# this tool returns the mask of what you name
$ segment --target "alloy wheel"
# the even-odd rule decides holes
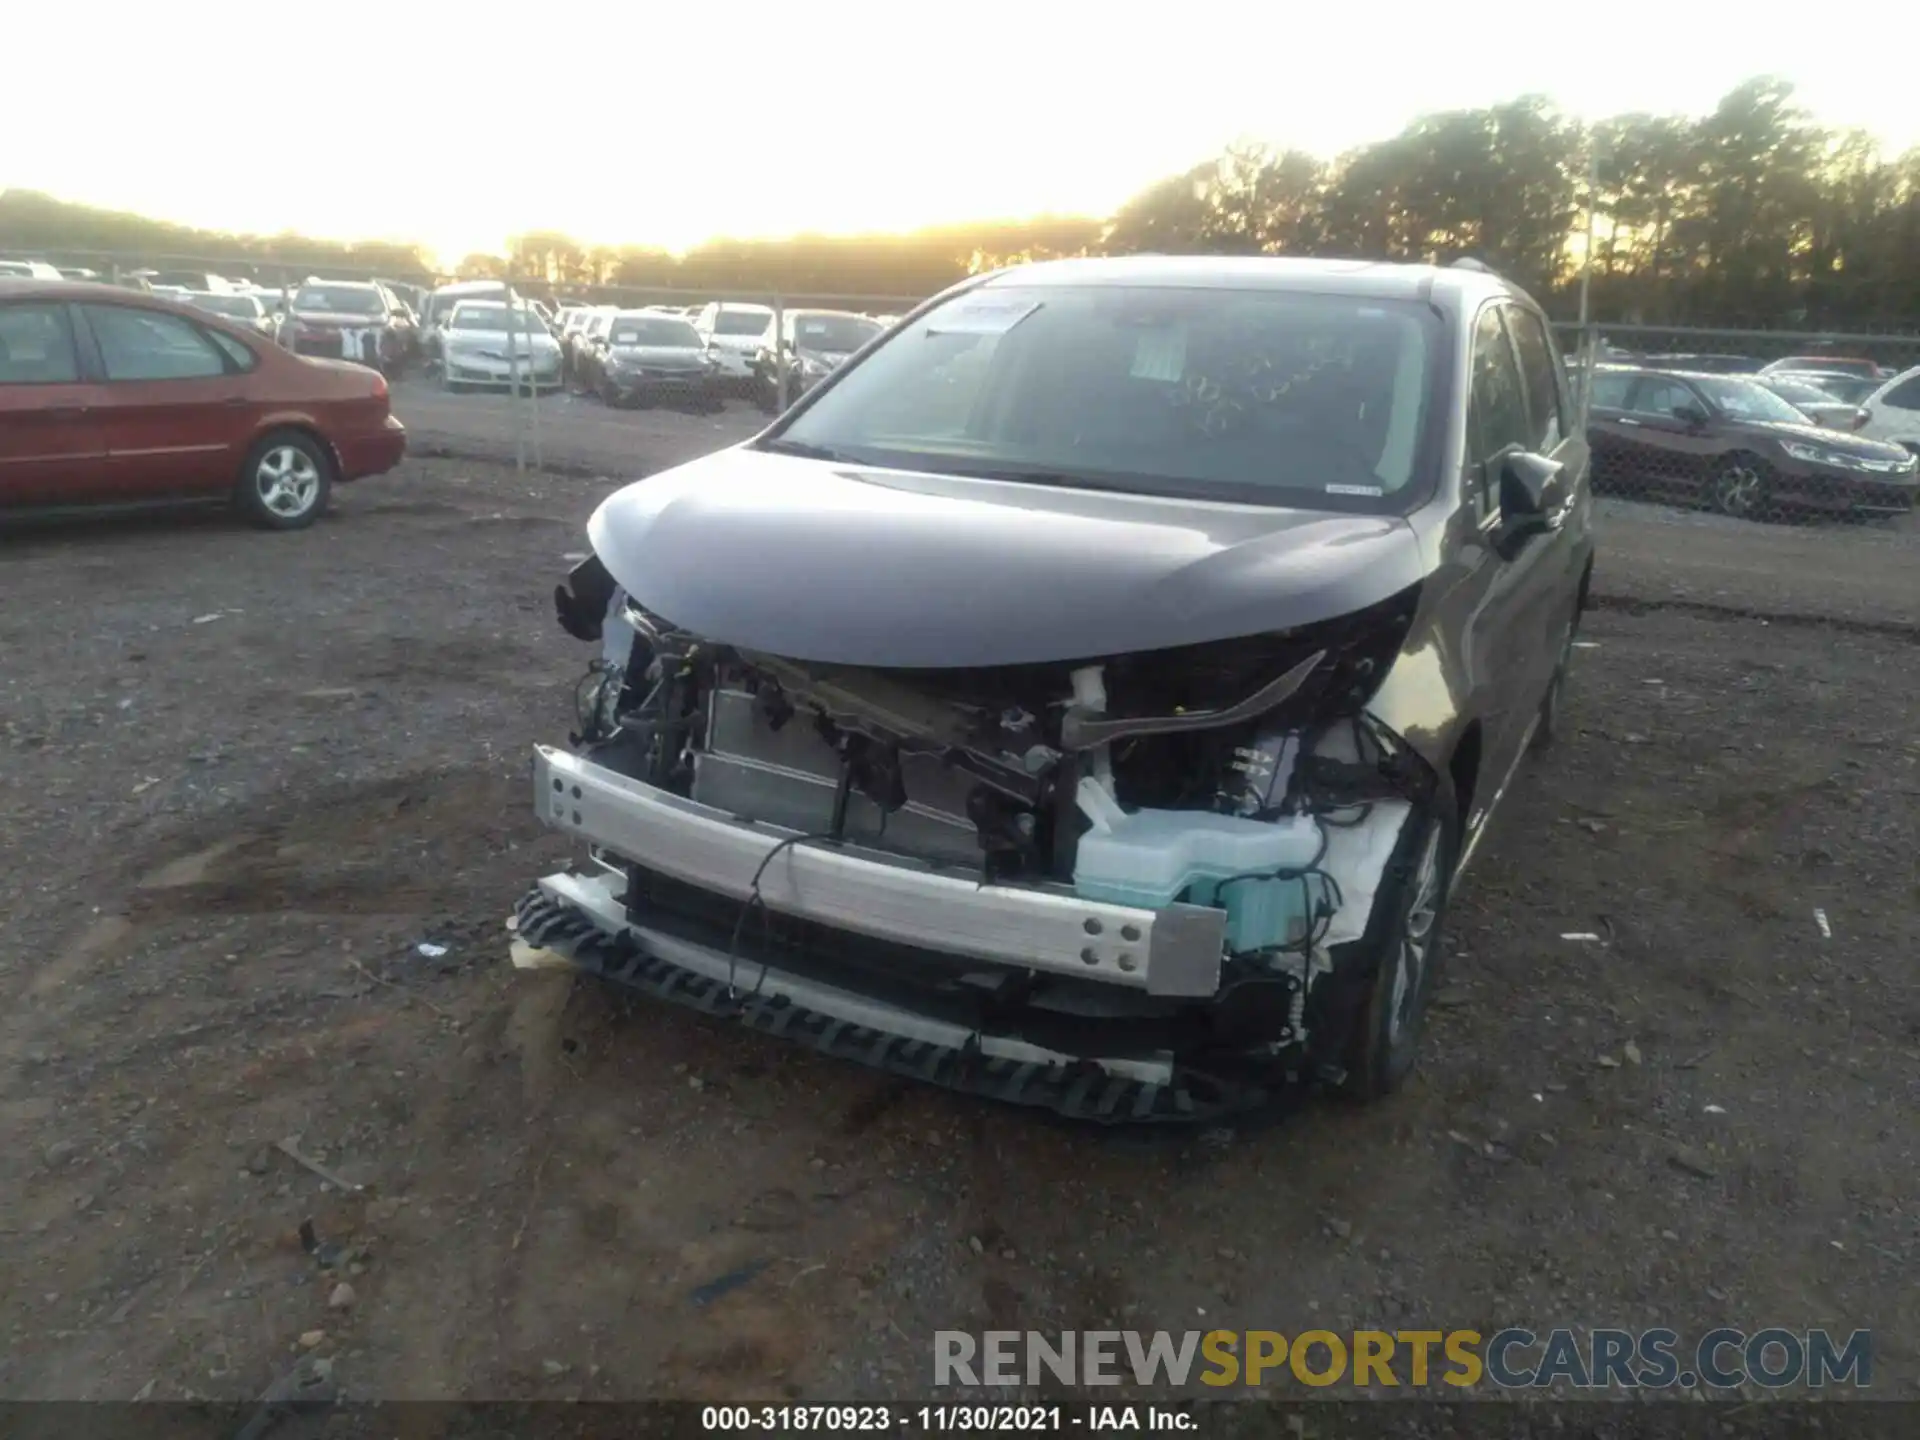
[[[1716,508],[1727,515],[1749,519],[1761,506],[1764,494],[1764,478],[1757,467],[1750,462],[1740,461],[1728,465],[1719,472],[1713,487],[1713,500]]]
[[[320,493],[321,475],[313,458],[300,448],[292,445],[278,445],[266,451],[257,465],[254,480],[256,491],[264,507],[274,514],[288,519],[300,517],[313,507]]]

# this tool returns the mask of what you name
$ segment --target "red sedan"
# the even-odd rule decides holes
[[[0,510],[53,509],[229,499],[258,524],[290,530],[310,524],[325,508],[332,485],[385,473],[398,464],[405,451],[405,430],[391,414],[387,380],[357,363],[295,356],[258,334],[186,305],[101,284],[0,280]]]

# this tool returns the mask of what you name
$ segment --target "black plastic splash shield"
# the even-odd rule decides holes
[[[535,885],[515,905],[517,936],[528,944],[561,954],[579,969],[622,986],[713,1016],[735,1018],[752,1029],[886,1072],[994,1100],[1049,1110],[1070,1119],[1107,1124],[1206,1124],[1269,1106],[1275,1095],[1267,1087],[1175,1068],[1172,1083],[1164,1085],[1108,1072],[1093,1062],[1067,1061],[1052,1065],[987,1055],[975,1049],[949,1046],[852,1023],[776,995],[756,994],[745,983],[730,994],[728,985],[648,953],[629,934],[608,935],[577,909],[552,897]],[[758,973],[758,965],[742,965],[743,981]]]

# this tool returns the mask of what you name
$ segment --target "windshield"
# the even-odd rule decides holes
[[[635,346],[701,348],[700,338],[692,326],[683,320],[661,317],[637,319],[620,318],[613,323],[609,341],[616,346]]]
[[[1777,379],[1766,387],[1796,406],[1819,405],[1829,405],[1835,403],[1836,397],[1818,386],[1804,381],[1783,379]]]
[[[713,326],[713,333],[726,336],[754,336],[762,334],[767,328],[771,319],[771,311],[724,309],[717,314]]]
[[[1767,423],[1806,424],[1808,417],[1773,391],[1756,382],[1726,377],[1696,377],[1694,383],[1720,411],[1734,419]]]
[[[508,330],[508,309],[504,304],[463,302],[455,308],[448,323],[450,329],[486,331],[504,333]],[[543,324],[537,316],[522,308],[515,313],[512,328],[515,333],[545,333]]]
[[[259,302],[251,296],[207,294],[190,297],[192,303],[198,307],[216,314],[236,318],[257,318],[260,313]]]
[[[1414,479],[1438,320],[1419,304],[1264,290],[991,286],[959,296],[892,337],[795,417],[772,447],[803,445],[875,464],[1005,478],[1373,512],[1397,508]]]
[[[1790,382],[1824,393],[1822,398],[1856,405],[1878,388],[1878,380],[1839,374],[1824,374],[1793,375]]]
[[[294,306],[296,310],[368,316],[385,314],[385,304],[377,291],[357,287],[341,286],[308,285],[301,287],[295,295]]]

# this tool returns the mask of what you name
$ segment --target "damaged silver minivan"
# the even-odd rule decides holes
[[[1260,258],[1136,257],[1043,263],[975,278],[926,303],[750,441],[623,488],[591,517],[592,554],[555,593],[562,626],[597,646],[569,745],[536,748],[537,813],[587,847],[580,867],[540,879],[516,907],[517,955],[566,964],[877,1067],[1081,1117],[1112,1121],[1212,1118],[1306,1081],[1377,1097],[1413,1065],[1449,895],[1524,754],[1549,738],[1592,566],[1587,451],[1549,326],[1527,295],[1487,270]]]

